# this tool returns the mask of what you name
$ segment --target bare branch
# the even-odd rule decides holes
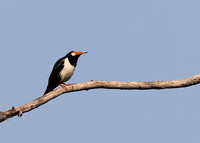
[[[28,112],[42,105],[55,98],[64,93],[73,92],[77,91],[95,89],[99,88],[112,89],[122,89],[129,90],[138,89],[142,90],[153,89],[158,89],[177,88],[181,88],[194,85],[200,83],[200,74],[189,78],[176,80],[169,81],[165,81],[145,82],[129,82],[109,81],[94,81],[82,83],[74,84],[75,85],[66,86],[66,88],[58,88],[58,89],[36,99],[31,102],[21,106],[16,107],[12,107],[11,109],[1,112],[0,113],[0,122],[2,122],[7,119],[13,117],[17,115],[20,117],[23,113]]]

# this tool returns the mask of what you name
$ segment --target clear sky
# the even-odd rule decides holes
[[[39,97],[44,93],[49,75],[56,60],[73,50],[88,51],[88,53],[80,57],[75,73],[68,83],[78,83],[92,80],[141,81],[173,80],[192,76],[200,73],[199,57],[200,53],[200,0],[73,0],[69,1],[59,0],[55,1],[49,0],[36,0],[32,1],[22,0],[1,0],[0,5],[0,60],[1,72],[0,76],[1,82],[0,111],[8,110],[13,106],[19,106],[29,102]],[[64,94],[59,97],[36,109],[23,115],[22,118],[14,117],[0,124],[0,139],[2,143],[12,143],[16,142],[25,143],[45,142],[52,143],[58,142],[81,143],[192,143],[200,143],[200,103],[199,84],[188,88],[176,89],[143,91],[139,90],[118,90],[98,89]]]

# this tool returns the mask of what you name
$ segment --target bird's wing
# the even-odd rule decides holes
[[[56,62],[50,75],[49,79],[50,83],[52,81],[54,81],[57,80],[55,81],[59,80],[60,77],[59,74],[60,73],[64,66],[64,59],[60,58],[62,59],[60,59]]]
[[[61,69],[61,71],[64,65],[64,59],[62,58],[58,60],[55,64],[52,71],[56,71]]]

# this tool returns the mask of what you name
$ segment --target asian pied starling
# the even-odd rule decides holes
[[[59,85],[63,87],[68,84],[63,83],[67,81],[72,77],[72,76],[74,72],[78,59],[82,54],[86,53],[88,52],[72,51],[65,56],[58,60],[55,64],[51,73],[48,81],[48,85],[44,94],[46,94],[51,91],[52,91]],[[65,85],[62,85],[63,84]]]

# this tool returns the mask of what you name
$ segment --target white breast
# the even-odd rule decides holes
[[[68,81],[72,76],[74,72],[75,68],[73,65],[71,65],[67,57],[64,62],[64,67],[61,71],[60,73],[61,81],[64,82]]]

